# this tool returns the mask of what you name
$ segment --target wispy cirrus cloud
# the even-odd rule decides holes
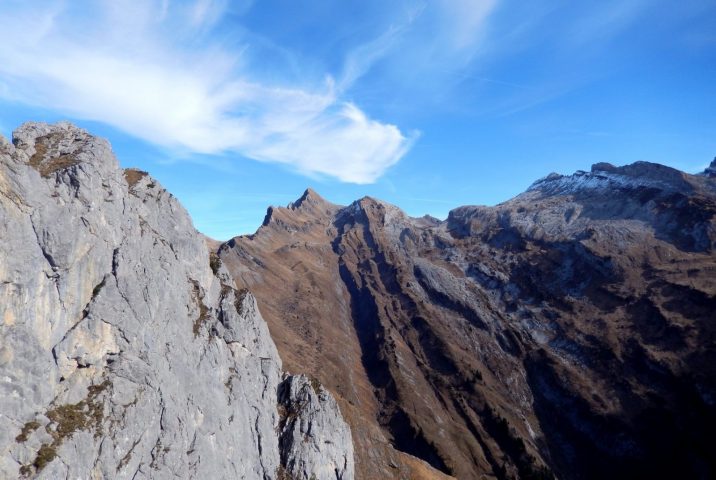
[[[484,28],[486,21],[497,5],[497,0],[438,0],[441,13],[440,18],[449,34],[447,38],[451,48],[456,50],[471,49],[477,45],[480,38],[485,33]]]
[[[351,183],[372,183],[407,152],[414,136],[403,133],[397,126],[370,118],[360,107],[342,97],[347,85],[338,90],[332,77],[317,85],[287,84],[278,79],[271,81],[255,76],[244,51],[252,46],[221,25],[233,5],[226,1],[204,0],[182,3],[129,0],[112,2],[58,1],[39,2],[6,1],[0,7],[0,92],[6,99],[52,109],[73,117],[105,122],[146,141],[172,149],[192,153],[213,154],[233,152],[255,160],[279,163],[309,175],[326,175]]]

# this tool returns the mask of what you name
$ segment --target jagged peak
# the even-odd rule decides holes
[[[305,205],[319,205],[317,204],[326,205],[333,205],[326,200],[314,190],[309,187],[304,192],[297,200],[288,204],[287,208],[294,210],[300,208]]]
[[[714,158],[708,167],[704,170],[703,175],[713,178],[716,177],[716,157],[714,157]]]
[[[304,222],[307,216],[313,218],[327,218],[334,212],[341,207],[328,201],[311,188],[307,188],[297,200],[289,203],[285,208],[273,206],[268,207],[263,221],[262,226],[267,226],[279,217],[281,222],[295,223],[291,219],[295,217],[298,222],[302,217]]]
[[[379,218],[384,224],[389,224],[399,220],[404,220],[409,217],[399,207],[379,199],[369,196],[364,196],[338,211],[338,216],[342,217],[351,216],[363,216],[369,221]]]
[[[274,207],[270,205],[267,209],[266,213],[262,222],[262,226],[268,226],[270,223],[274,213]]]

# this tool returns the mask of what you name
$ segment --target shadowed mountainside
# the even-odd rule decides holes
[[[716,425],[716,253],[716,195],[715,164],[702,175],[689,175],[661,165],[639,162],[622,168],[603,163],[568,176],[553,174],[534,183],[526,192],[496,207],[459,207],[444,222],[430,217],[411,218],[393,206],[367,196],[346,207],[331,204],[310,189],[286,208],[269,208],[263,224],[254,235],[237,237],[219,247],[218,256],[235,278],[237,288],[249,288],[256,295],[287,370],[314,375],[334,393],[352,429],[356,450],[356,474],[361,478],[440,478],[441,473],[466,478],[707,478],[716,477],[716,462],[707,445]]]

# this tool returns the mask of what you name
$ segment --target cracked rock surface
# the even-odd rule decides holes
[[[146,172],[120,169],[107,142],[67,123],[52,125],[29,123],[16,130],[11,143],[0,137],[0,456],[0,478],[277,478],[284,470],[281,458],[297,459],[311,478],[313,470],[343,460],[341,479],[353,478],[352,438],[332,398],[323,389],[316,399],[316,417],[310,420],[316,440],[332,442],[309,454],[305,449],[292,449],[288,456],[280,451],[277,391],[281,378],[281,361],[252,293],[236,290],[227,270],[212,262],[203,237],[196,232],[185,209]],[[326,476],[319,470],[315,478],[336,478]]]
[[[304,375],[293,376],[289,375],[279,386],[278,394],[281,419],[279,426],[282,461],[286,472],[290,477],[299,480],[341,480],[354,477],[353,450],[350,429],[342,418],[336,400],[316,381],[311,381]]]

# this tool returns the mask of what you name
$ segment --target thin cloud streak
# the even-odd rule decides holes
[[[497,5],[497,0],[439,0],[441,11],[444,17],[445,27],[449,26],[450,38],[450,47],[455,50],[471,49],[478,44],[479,37],[484,34],[483,28],[487,19],[491,14]]]
[[[256,160],[281,163],[303,174],[333,177],[345,182],[372,183],[408,151],[417,134],[406,135],[396,126],[371,119],[355,104],[345,101],[329,76],[323,85],[311,87],[268,84],[253,78],[241,55],[241,46],[230,48],[215,41],[207,34],[220,20],[228,3],[207,0],[177,5],[167,2],[150,3],[129,0],[98,4],[50,2],[0,5],[0,94],[9,100],[53,109],[74,117],[104,122],[151,143],[179,151],[207,154],[234,152]]]
[[[642,0],[634,0],[627,2],[619,1],[602,2],[591,12],[576,21],[569,36],[572,48],[580,48],[587,44],[607,41],[625,30],[638,19],[649,6],[649,2]]]

